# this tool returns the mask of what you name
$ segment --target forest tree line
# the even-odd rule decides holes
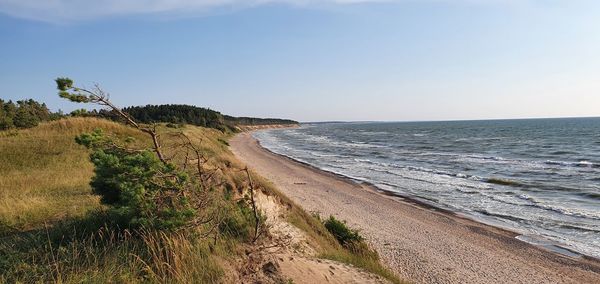
[[[297,121],[286,119],[241,117],[236,117],[222,114],[219,112],[206,108],[187,105],[168,104],[162,105],[130,106],[122,110],[130,115],[139,122],[146,123],[165,123],[177,125],[189,124],[204,127],[218,129],[222,131],[230,130],[235,131],[237,125],[262,125],[285,124],[298,124]],[[40,103],[32,99],[22,100],[16,102],[0,100],[0,130],[16,128],[27,128],[37,126],[40,122],[52,120],[60,118],[64,116],[61,111],[54,113],[49,110],[45,103]],[[99,117],[118,121],[122,118],[113,111],[104,109],[96,110],[78,109],[71,112],[69,116],[86,117]]]
[[[224,115],[225,120],[235,125],[281,125],[298,124],[299,122],[292,120],[288,119],[266,118],[244,117],[236,117]]]
[[[124,108],[123,110],[137,120],[143,123],[155,123],[159,122],[175,124],[190,124],[203,127],[214,128],[221,130],[232,130],[239,125],[260,125],[283,124],[298,124],[297,121],[286,119],[263,118],[241,117],[236,117],[222,114],[219,112],[206,108],[187,105],[168,104],[166,105],[152,105],[128,107]],[[111,118],[117,118],[116,114],[111,114],[109,111],[101,110],[98,115]]]
[[[152,105],[127,107],[122,110],[127,113],[137,120],[143,123],[155,123],[160,122],[176,124],[189,124],[198,126],[222,130],[229,129],[223,117],[219,112],[206,108],[187,105],[182,105],[168,104],[166,105]]]

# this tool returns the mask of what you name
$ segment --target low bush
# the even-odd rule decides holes
[[[325,220],[324,225],[329,232],[333,234],[340,244],[346,247],[351,246],[364,240],[357,230],[350,229],[343,221],[337,220],[334,216],[330,216],[329,219]]]
[[[189,198],[197,196],[196,192],[200,192],[201,188],[189,178],[187,174],[178,170],[173,164],[161,162],[156,155],[149,150],[131,150],[119,145],[111,138],[105,135],[100,128],[91,133],[84,133],[76,138],[76,142],[91,149],[90,159],[95,166],[94,170],[95,174],[90,184],[94,193],[100,195],[102,203],[109,205],[113,214],[126,221],[125,226],[159,229],[176,229],[188,223],[195,217],[197,208],[193,207],[193,203]]]
[[[353,256],[350,259],[354,258],[361,259],[361,262],[351,261],[349,262],[356,264],[358,263],[364,267],[369,265],[377,268],[379,264],[379,256],[377,252],[369,247],[369,245],[365,242],[363,237],[360,235],[358,230],[348,227],[345,222],[339,220],[332,216],[323,222],[326,229],[332,234],[342,247],[348,251]],[[375,272],[385,272],[385,270],[377,271]]]

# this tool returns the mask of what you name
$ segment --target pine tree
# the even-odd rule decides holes
[[[0,130],[5,130],[14,127],[11,116],[9,118],[7,111],[5,110],[6,104],[3,100],[0,99]]]
[[[38,125],[40,121],[31,107],[24,105],[19,104],[19,106],[16,112],[14,119],[14,126],[18,128],[28,128],[33,127]]]

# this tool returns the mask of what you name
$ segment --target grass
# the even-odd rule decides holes
[[[99,128],[120,138],[133,137],[137,146],[149,145],[150,141],[140,132],[132,128],[106,120],[90,118],[70,118],[42,124],[31,129],[0,133],[0,283],[30,283],[39,282],[72,283],[142,282],[157,283],[217,283],[225,274],[221,264],[230,261],[241,254],[241,240],[226,236],[212,240],[197,237],[192,233],[155,233],[149,232],[133,235],[127,231],[115,229],[98,198],[91,193],[89,182],[93,174],[93,167],[89,161],[87,150],[73,141],[76,135]],[[202,149],[213,156],[226,150],[225,146],[214,138],[220,132],[196,127],[186,127],[196,142],[202,141]],[[168,136],[169,129],[161,129],[167,143],[172,142]],[[215,206],[223,206],[224,198],[216,200]]]
[[[105,228],[84,237],[64,239],[77,233],[71,225],[60,229],[54,228],[40,234],[31,234],[11,238],[11,243],[19,245],[19,249],[2,247],[0,265],[4,270],[0,277],[0,282],[10,283],[14,282],[31,283],[38,282],[71,283],[132,283],[139,282],[162,283],[190,283],[196,281],[203,283],[216,283],[225,273],[218,264],[219,255],[216,251],[226,250],[226,244],[220,242],[212,246],[205,242],[199,242],[182,233],[163,233],[149,232],[133,235],[126,231],[117,233],[116,231]]]
[[[35,128],[25,130],[0,132],[0,234],[10,229],[23,230],[40,228],[46,222],[51,222],[67,218],[80,217],[92,209],[98,209],[100,205],[97,197],[91,194],[89,183],[93,168],[87,157],[87,149],[74,143],[74,137],[82,132],[94,130],[93,128],[100,127],[117,135],[144,138],[136,130],[105,120],[77,118],[72,118],[42,124]]]
[[[192,232],[166,233],[145,232],[134,237],[127,230],[115,229],[98,198],[91,193],[89,182],[93,174],[93,167],[89,160],[87,150],[74,142],[74,136],[99,128],[118,137],[133,137],[137,146],[150,145],[149,139],[135,129],[110,121],[92,118],[70,118],[41,124],[33,129],[0,132],[0,283],[22,283],[43,282],[66,283],[105,283],[109,282],[138,283],[215,283],[224,281],[234,269],[231,265],[243,255],[244,246],[252,235],[241,231],[253,232],[246,211],[239,209],[231,197],[241,193],[246,181],[241,165],[229,150],[227,141],[232,136],[216,130],[186,125],[176,128],[164,126],[159,129],[165,147],[178,142],[169,133],[183,131],[208,159],[208,167],[223,169],[220,178],[225,181],[223,186],[208,189],[214,193],[212,206],[220,210],[230,219],[222,233],[213,239],[202,238]],[[321,257],[351,264],[381,276],[395,283],[402,283],[397,277],[383,266],[374,255],[344,247],[329,233],[320,220],[305,212],[260,176],[253,174],[253,181],[264,189],[265,193],[275,196],[288,209],[287,220],[305,232]]]

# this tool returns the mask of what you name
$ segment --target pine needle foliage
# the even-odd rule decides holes
[[[166,230],[175,230],[198,223],[199,213],[204,207],[199,204],[206,204],[201,184],[195,179],[191,179],[187,173],[165,159],[155,127],[149,127],[141,125],[130,116],[111,103],[108,95],[97,85],[91,90],[74,86],[73,80],[66,78],[56,78],[56,82],[59,96],[73,102],[82,103],[95,103],[109,108],[120,115],[128,124],[149,135],[154,143],[153,148],[136,149],[128,147],[127,142],[118,141],[104,134],[100,128],[90,133],[84,133],[76,138],[77,143],[86,147],[91,150],[90,159],[94,166],[94,176],[90,184],[94,193],[100,195],[102,203],[110,206],[110,212],[127,227]]]
[[[104,134],[100,128],[90,133],[84,133],[76,138],[76,142],[92,150],[90,158],[95,167],[94,172],[95,174],[90,184],[94,193],[99,195],[104,204],[111,206],[111,211],[119,220],[123,220],[128,227],[138,227],[173,230],[183,226],[192,220],[196,214],[196,209],[190,201],[187,196],[197,196],[193,194],[183,194],[187,191],[201,191],[200,186],[192,181],[186,173],[178,170],[175,165],[161,162],[151,150],[130,150],[124,147],[118,146],[114,140]]]

